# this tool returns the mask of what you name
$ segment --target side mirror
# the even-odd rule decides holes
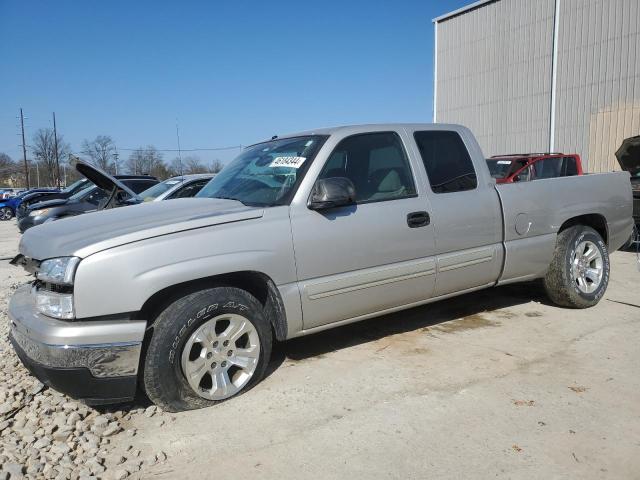
[[[520,182],[521,180],[521,179],[520,175],[516,175],[513,179],[514,182]]]
[[[331,177],[333,178],[320,179],[316,181],[310,196],[308,203],[308,208],[312,210],[321,210],[348,205],[355,203],[356,194],[355,193],[355,188],[351,180],[345,177]]]

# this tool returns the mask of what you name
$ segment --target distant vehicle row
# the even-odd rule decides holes
[[[178,176],[160,182],[154,177],[147,175],[120,175],[112,176],[82,161],[77,161],[72,164],[85,177],[62,190],[47,188],[30,189],[8,199],[0,202],[0,220],[8,220],[16,216],[19,229],[23,232],[34,226],[60,219],[109,208],[132,205],[144,202],[195,196],[198,192],[216,174],[198,174]]]

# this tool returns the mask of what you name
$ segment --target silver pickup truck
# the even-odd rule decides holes
[[[389,124],[328,128],[283,136],[248,147],[195,197],[104,211],[34,227],[23,236],[15,262],[36,275],[34,281],[16,291],[10,302],[11,341],[26,367],[46,384],[92,404],[131,400],[139,384],[151,400],[171,412],[208,406],[248,390],[263,378],[273,343],[496,285],[542,278],[551,301],[563,307],[583,308],[595,305],[605,293],[610,275],[609,250],[616,250],[628,239],[632,228],[632,191],[627,171],[552,179],[496,186],[472,132],[461,126],[438,124]]]

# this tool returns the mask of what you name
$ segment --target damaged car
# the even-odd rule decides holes
[[[639,234],[640,230],[640,135],[625,139],[615,154],[622,170],[629,172],[631,176],[631,183],[633,194],[633,216],[635,224],[635,234],[631,237],[627,243],[627,247],[640,242]]]
[[[140,203],[136,191],[143,191],[148,187],[158,184],[156,177],[146,176],[127,175],[114,177],[86,162],[76,160],[71,163],[79,173],[85,177],[84,187],[67,198],[60,198],[34,203],[26,208],[17,219],[19,231],[23,233],[28,229],[37,225],[94,211]]]

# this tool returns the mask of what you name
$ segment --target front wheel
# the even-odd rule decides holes
[[[9,220],[14,217],[13,216],[13,212],[11,208],[9,207],[4,207],[0,209],[0,220],[4,221]]]
[[[235,396],[248,390],[262,378],[271,353],[272,339],[271,327],[263,314],[261,304],[247,292],[233,287],[216,287],[189,294],[175,301],[159,314],[153,325],[153,331],[144,362],[143,380],[145,392],[153,402],[168,411],[180,411],[206,407]]]
[[[610,264],[607,246],[599,233],[589,227],[578,225],[567,228],[559,233],[553,259],[544,280],[545,290],[552,301],[558,305],[574,308],[586,308],[596,305],[605,293],[608,285],[610,269]]]

